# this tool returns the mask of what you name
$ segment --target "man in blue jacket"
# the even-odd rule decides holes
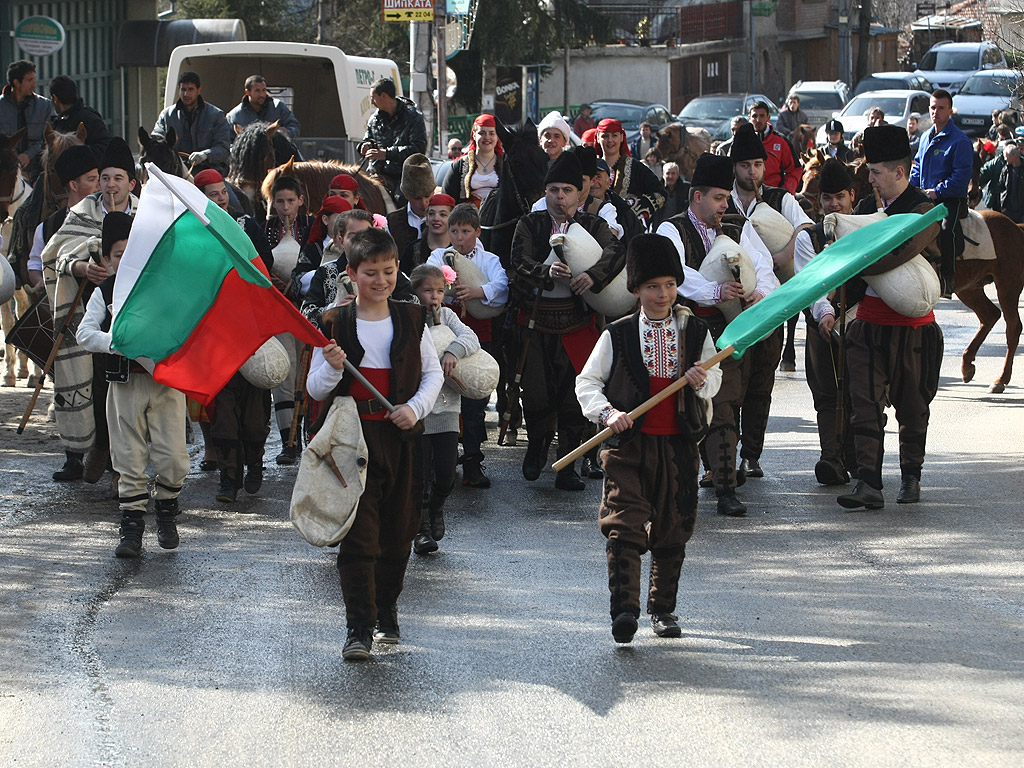
[[[50,101],[35,94],[36,70],[35,64],[26,60],[19,60],[10,64],[7,70],[7,82],[0,97],[0,133],[10,137],[22,128],[27,128],[27,133],[16,149],[21,166],[33,176],[39,169],[38,160],[43,144],[43,129],[46,123],[54,114]]]
[[[194,166],[193,172],[209,167],[215,168],[223,173],[227,171],[232,131],[222,110],[204,100],[201,94],[201,82],[197,73],[184,71],[178,80],[179,101],[161,111],[152,132],[166,137],[171,127],[177,137],[176,150],[189,153],[188,162]]]
[[[952,122],[952,96],[948,91],[940,89],[933,92],[928,109],[934,125],[921,139],[909,180],[911,185],[919,187],[935,204],[944,203],[949,213],[943,222],[939,239],[941,254],[940,275],[943,296],[948,298],[952,295],[955,261],[964,251],[964,242],[961,221],[968,213],[967,191],[973,172],[973,149],[970,139]]]
[[[252,75],[245,80],[245,94],[239,104],[228,113],[227,120],[238,131],[257,121],[269,123],[278,122],[280,128],[284,130],[288,136],[293,138],[299,135],[300,123],[290,109],[280,100],[269,95],[265,78],[260,75]]]

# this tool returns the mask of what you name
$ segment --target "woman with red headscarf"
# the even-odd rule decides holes
[[[456,161],[445,179],[443,192],[459,202],[472,202],[479,207],[491,192],[498,186],[504,154],[504,150],[497,134],[495,117],[489,114],[481,114],[474,120],[470,143],[465,154]]]
[[[665,203],[667,192],[661,180],[645,165],[631,156],[621,122],[610,118],[605,118],[598,123],[597,150],[603,157],[611,170],[612,191],[626,200],[634,212],[647,225],[651,218]]]

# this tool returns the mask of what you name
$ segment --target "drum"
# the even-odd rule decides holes
[[[40,368],[44,367],[55,343],[53,319],[45,291],[40,298],[18,319],[7,336],[7,342],[26,354]]]

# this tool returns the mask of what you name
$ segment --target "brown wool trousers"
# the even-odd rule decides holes
[[[901,476],[919,478],[924,461],[930,403],[936,394],[943,351],[943,335],[936,322],[919,328],[880,325],[859,320],[853,320],[848,330],[847,364],[852,406],[852,419],[859,478],[875,489],[882,489],[881,473],[883,456],[886,396],[894,408],[898,426]]]
[[[750,348],[745,356],[750,358],[750,371],[746,390],[740,411],[741,441],[740,458],[747,459],[759,459],[763,450],[776,374],[781,359],[784,342],[784,325],[767,337]]]
[[[349,627],[373,628],[379,608],[384,609],[395,604],[402,590],[413,538],[419,527],[423,471],[420,438],[405,436],[391,422],[363,420],[362,426],[369,457],[365,488],[360,500],[352,528],[340,544],[337,563]]]
[[[639,617],[641,592],[641,555],[648,550],[653,554],[648,601],[648,613],[670,613],[675,609],[680,571],[685,554],[685,545],[694,532],[697,507],[697,478],[699,459],[696,445],[683,435],[657,436],[640,433],[622,445],[602,451],[601,460],[606,473],[600,510],[600,529],[607,539],[607,556],[612,618],[625,611]]]
[[[846,428],[843,442],[840,446],[837,426],[838,390],[836,370],[839,362],[838,344],[827,341],[819,334],[817,323],[808,321],[806,329],[805,364],[807,380],[816,414],[821,454],[821,458],[838,463],[850,470],[856,469],[853,434],[850,422],[852,410],[849,391],[849,381],[846,382],[844,411]]]

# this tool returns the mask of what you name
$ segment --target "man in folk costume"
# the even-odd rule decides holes
[[[866,508],[875,509],[884,507],[882,468],[886,400],[893,405],[899,426],[901,484],[896,503],[912,503],[920,500],[920,477],[924,460],[930,403],[937,391],[944,339],[932,311],[921,317],[906,317],[885,303],[873,289],[856,279],[846,286],[850,304],[861,296],[857,317],[847,329],[847,374],[850,384],[858,482],[853,492],[837,498],[840,505],[848,509]],[[911,159],[908,134],[899,126],[884,125],[865,129],[864,148],[870,182],[881,198],[887,215],[902,213],[925,213],[934,206],[927,194],[910,183]],[[921,253],[934,264],[940,259],[938,245],[940,225],[935,223],[863,271],[860,275],[879,275],[899,267]],[[854,211],[859,215],[875,212],[875,199],[864,198]]]
[[[647,608],[654,633],[662,638],[682,636],[674,610],[686,543],[694,532],[697,510],[697,475],[700,464],[698,444],[707,426],[707,410],[722,378],[718,365],[706,370],[698,364],[716,354],[707,325],[684,306],[674,307],[678,285],[684,282],[680,260],[670,240],[658,235],[642,235],[631,241],[627,251],[627,286],[640,301],[640,310],[607,326],[576,382],[576,392],[587,418],[616,432],[602,453],[607,472],[600,512],[600,529],[607,538],[606,546],[613,638],[620,643],[630,642],[637,628],[641,594],[641,555],[649,550],[652,556]],[[628,412],[681,377],[690,384],[633,422]]]
[[[479,207],[499,185],[505,153],[501,140],[497,137],[497,124],[493,115],[481,114],[474,121],[469,145],[465,153],[455,161],[443,184],[443,191],[458,202],[472,202]]]
[[[85,198],[71,209],[61,227],[50,239],[42,253],[42,270],[55,327],[59,327],[70,311],[82,279],[97,285],[107,278],[107,270],[90,260],[89,245],[101,237],[103,219],[110,211],[119,211],[134,215],[139,200],[131,193],[136,187],[135,163],[130,148],[121,137],[113,137],[100,162],[100,191]],[[105,410],[102,397],[94,401],[94,394],[105,394],[105,379],[101,373],[95,382],[103,392],[94,393],[94,369],[92,356],[78,345],[72,334],[66,335],[54,362],[55,412],[58,430],[65,448],[66,460],[64,467],[53,476],[56,481],[80,479],[84,473],[83,455],[96,444],[98,426],[105,432]],[[69,328],[73,330],[81,320],[91,290],[88,286],[70,319]],[[97,452],[106,452],[106,443],[101,439]]]
[[[749,305],[769,294],[777,284],[770,258],[758,250],[762,246],[740,235],[735,237],[753,261],[757,275],[757,287],[751,296],[746,296],[741,282],[732,281],[721,284],[711,282],[698,271],[718,235],[722,233],[722,218],[728,208],[734,181],[732,162],[726,157],[704,153],[698,159],[691,183],[691,202],[687,211],[671,218],[658,227],[657,234],[667,236],[677,248],[685,279],[678,289],[679,295],[693,303],[695,314],[709,324],[713,338],[718,339],[728,322],[718,307],[722,302],[739,298]],[[736,489],[745,479],[737,473],[736,457],[739,434],[737,416],[745,394],[749,372],[749,356],[744,355],[740,360],[730,357],[721,363],[722,384],[714,399],[714,411],[708,434],[701,446],[710,471],[717,498],[717,513],[732,516],[746,515],[746,506],[736,498]]]
[[[513,291],[518,295],[522,306],[518,316],[524,343],[531,315],[535,323],[522,374],[522,402],[529,442],[523,465],[523,475],[528,481],[536,480],[546,464],[550,444],[557,428],[559,458],[577,448],[587,424],[574,391],[574,383],[598,337],[594,314],[584,303],[580,295],[588,290],[601,291],[624,267],[624,251],[604,220],[577,210],[584,175],[578,157],[572,152],[564,152],[550,165],[545,181],[546,210],[527,214],[519,220],[513,238],[510,259]],[[579,224],[597,241],[602,253],[593,267],[575,276],[566,263],[556,256],[549,242],[552,235],[566,232],[573,223]],[[555,487],[565,490],[581,490],[585,487],[572,465],[558,472]]]
[[[750,124],[745,124],[737,130],[730,153],[735,179],[726,220],[735,220],[741,225],[751,216],[758,204],[766,204],[781,214],[794,228],[814,226],[794,197],[786,189],[764,185],[766,152]],[[759,462],[763,449],[776,373],[781,359],[784,342],[784,327],[780,327],[748,350],[750,377],[741,409],[741,471],[748,477],[758,478],[764,475]],[[783,250],[770,254],[778,278],[795,261],[803,266],[816,254],[808,231],[801,231]]]
[[[29,277],[29,288],[34,295],[45,289],[42,272],[42,253],[50,238],[59,230],[66,218],[69,210],[99,189],[99,174],[97,160],[94,153],[86,145],[78,145],[67,148],[55,161],[55,170],[60,181],[66,192],[66,204],[53,213],[35,228],[27,265]]]
[[[408,245],[421,237],[427,208],[436,188],[436,181],[428,158],[422,154],[414,154],[405,161],[402,168],[400,190],[407,203],[404,207],[387,214],[387,229],[396,243],[399,254],[404,253]]]
[[[853,434],[850,424],[851,405],[848,385],[840,393],[838,383],[845,374],[839,367],[841,363],[839,343],[835,338],[841,307],[841,295],[838,291],[831,301],[826,298],[818,301],[804,312],[807,323],[805,355],[805,367],[816,415],[821,454],[815,466],[815,478],[823,485],[841,485],[849,482],[851,470],[856,471]],[[822,167],[819,179],[819,204],[823,215],[834,213],[852,215],[855,198],[855,184],[844,163],[830,157]],[[815,238],[819,252],[825,243],[823,225],[818,223]],[[841,415],[843,424],[841,440],[838,420]],[[797,272],[804,265],[797,261]],[[840,409],[839,398],[842,393],[843,403]],[[851,307],[847,299],[846,312]]]
[[[612,191],[626,200],[636,214],[645,224],[649,223],[652,217],[665,203],[667,193],[661,180],[654,172],[640,161],[631,157],[625,132],[620,121],[609,118],[605,118],[598,123],[598,150],[607,163],[611,171]]]
[[[94,353],[97,367],[102,367],[110,386],[105,399],[111,426],[111,460],[118,477],[118,499],[120,514],[120,541],[114,553],[118,558],[138,558],[141,553],[146,511],[150,497],[147,469],[151,462],[155,470],[154,491],[158,545],[164,549],[176,549],[180,543],[175,519],[179,512],[178,497],[189,468],[189,458],[185,433],[186,411],[185,396],[179,391],[158,383],[140,363],[126,358],[112,348],[110,334],[115,276],[111,273],[91,295],[77,334],[83,347]],[[102,229],[102,251],[104,260],[114,273],[126,247],[133,218],[116,210],[104,218]]]
[[[549,164],[555,160],[567,147],[571,146],[572,131],[568,123],[558,110],[548,113],[537,126],[539,144],[549,157]]]

